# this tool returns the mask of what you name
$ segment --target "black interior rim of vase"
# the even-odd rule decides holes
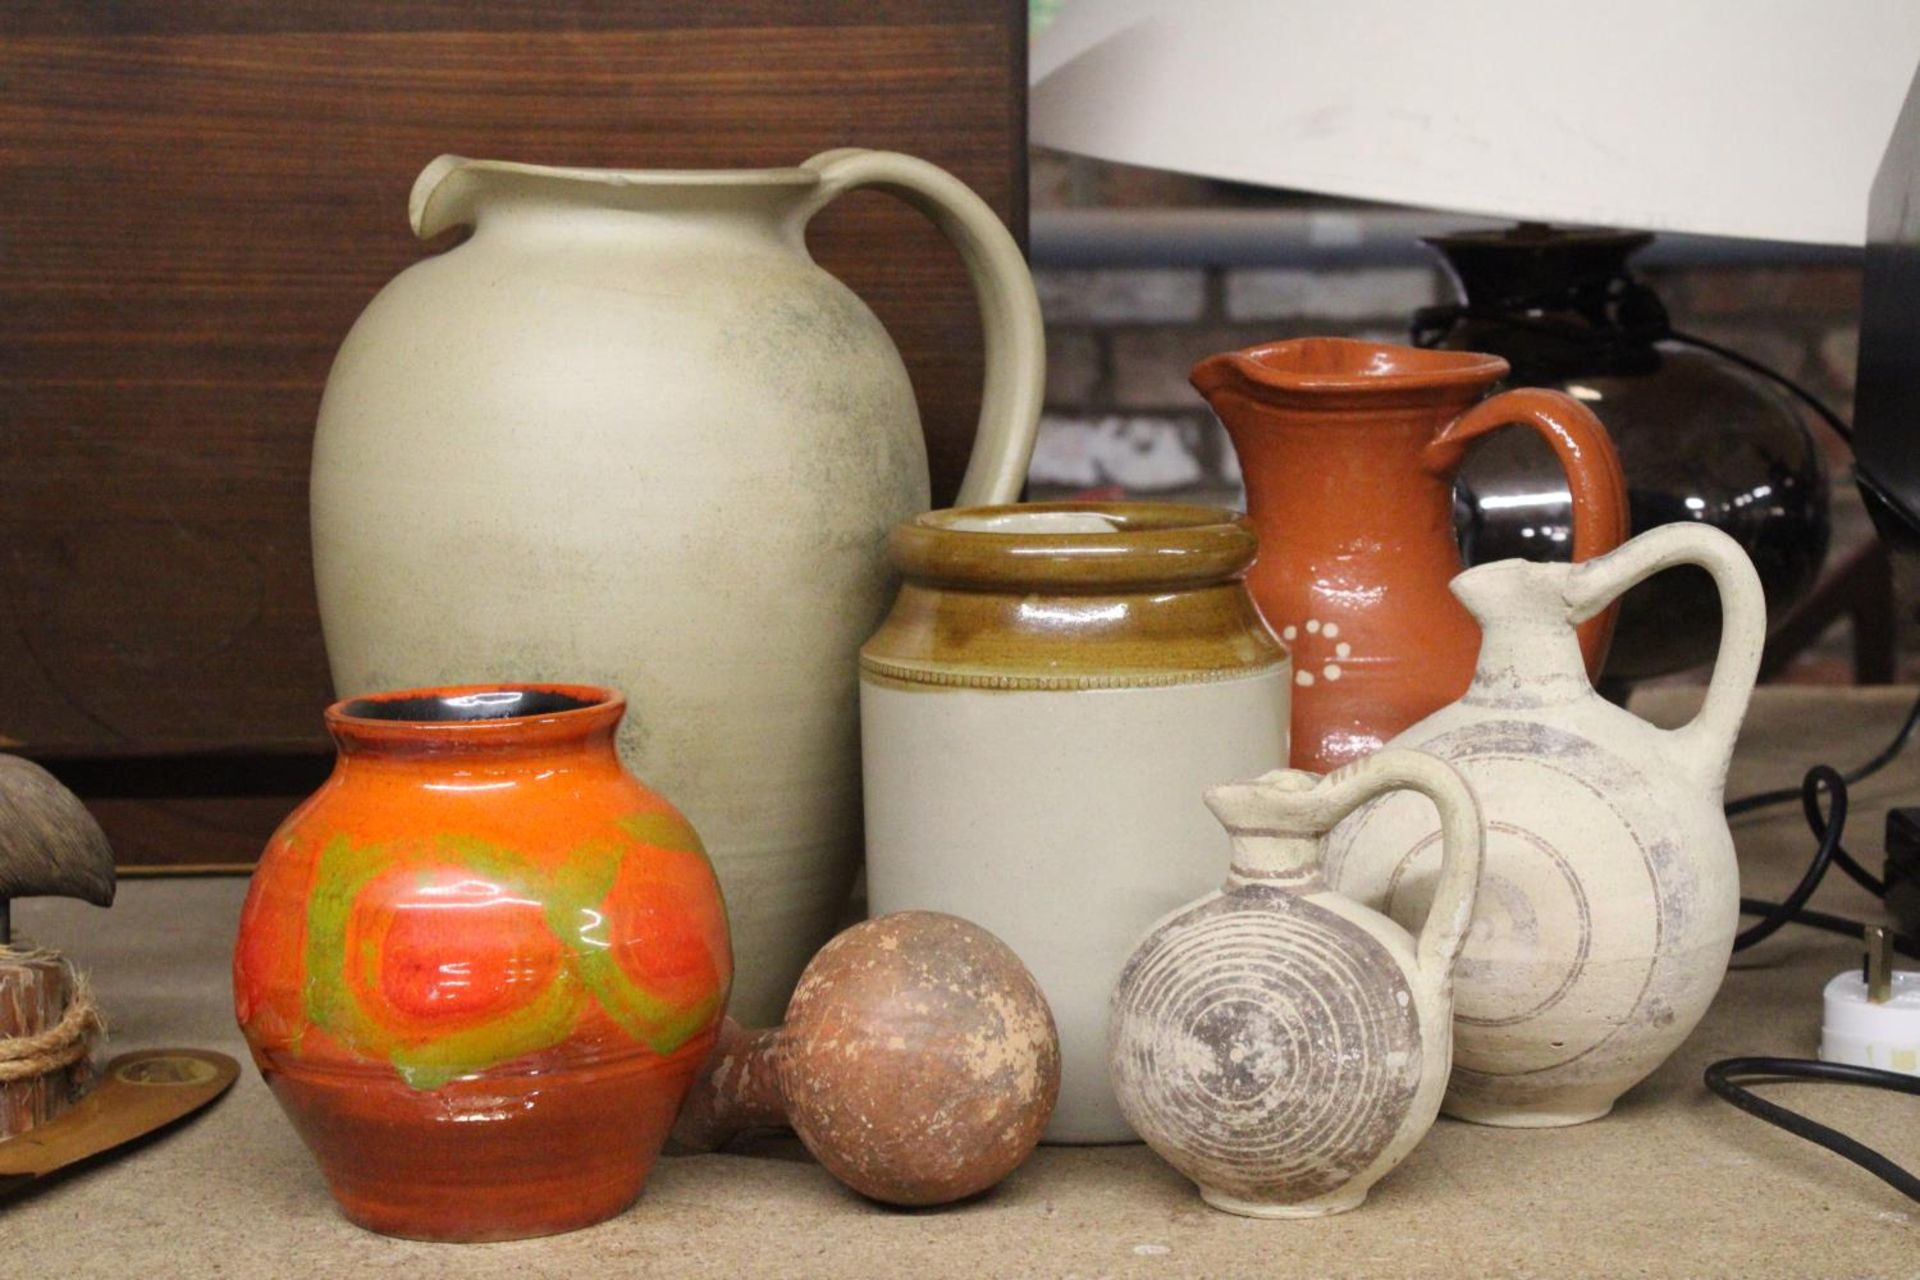
[[[550,689],[501,689],[462,692],[457,694],[359,698],[346,703],[340,710],[347,717],[373,721],[448,723],[505,720],[584,710],[599,703]]]

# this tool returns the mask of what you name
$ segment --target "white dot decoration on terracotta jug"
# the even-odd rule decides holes
[[[1341,632],[1338,624],[1309,618],[1301,625],[1288,624],[1281,630],[1281,638],[1289,647],[1296,663],[1295,684],[1301,687],[1310,687],[1320,680],[1336,683],[1345,674],[1342,663],[1352,657],[1352,648],[1348,642],[1340,641],[1332,645],[1331,657],[1324,661],[1309,655],[1302,650],[1318,647],[1317,640],[1334,640]],[[1310,644],[1302,639],[1304,626],[1304,636],[1315,638],[1315,642]]]

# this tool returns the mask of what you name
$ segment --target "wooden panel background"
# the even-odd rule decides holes
[[[329,360],[356,314],[385,281],[424,252],[405,226],[406,195],[419,168],[440,152],[600,167],[735,167],[790,164],[833,145],[909,150],[961,175],[1024,237],[1024,6],[1009,1],[479,0],[291,0],[270,4],[174,0],[42,0],[0,12],[0,737],[84,787],[127,862],[205,863],[250,859],[291,798],[324,766],[318,716],[329,692],[310,573],[305,490],[312,425]],[[906,357],[928,430],[937,498],[954,492],[970,441],[980,368],[978,324],[963,269],[934,231],[884,195],[853,194],[815,222],[816,256],[874,306]]]

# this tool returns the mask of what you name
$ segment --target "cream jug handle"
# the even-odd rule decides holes
[[[1288,820],[1275,829],[1289,835],[1324,834],[1369,800],[1393,790],[1411,790],[1428,798],[1440,813],[1441,864],[1431,904],[1415,945],[1421,975],[1443,991],[1472,920],[1484,849],[1484,829],[1478,801],[1461,775],[1441,758],[1417,750],[1389,747],[1333,771],[1304,790],[1312,775],[1290,770],[1275,771],[1260,780],[1269,811]]]
[[[799,227],[840,194],[857,187],[874,187],[898,197],[924,214],[948,237],[963,258],[979,301],[985,349],[985,378],[976,438],[957,501],[960,506],[1016,502],[1030,462],[1044,389],[1045,357],[1042,317],[1032,280],[1017,243],[988,205],[960,180],[931,163],[897,152],[844,148],[817,154],[802,166],[821,175],[816,192],[797,214]]]
[[[1758,674],[1767,628],[1766,608],[1762,585],[1748,555],[1732,537],[1708,525],[1676,522],[1650,530],[1608,554],[1575,566],[1569,574],[1565,595],[1570,621],[1576,623],[1599,612],[1631,587],[1660,570],[1680,564],[1698,565],[1711,573],[1720,596],[1723,624],[1715,666],[1701,710],[1690,723],[1673,732],[1682,740],[1681,755],[1687,761],[1710,761],[1710,773],[1723,783],[1735,740]]]

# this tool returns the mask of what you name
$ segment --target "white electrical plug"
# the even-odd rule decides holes
[[[1920,1076],[1920,973],[1891,970],[1889,940],[1885,929],[1872,928],[1867,931],[1867,960],[1864,971],[1857,969],[1837,974],[1824,990],[1824,1016],[1819,1056],[1822,1061],[1855,1065]]]

